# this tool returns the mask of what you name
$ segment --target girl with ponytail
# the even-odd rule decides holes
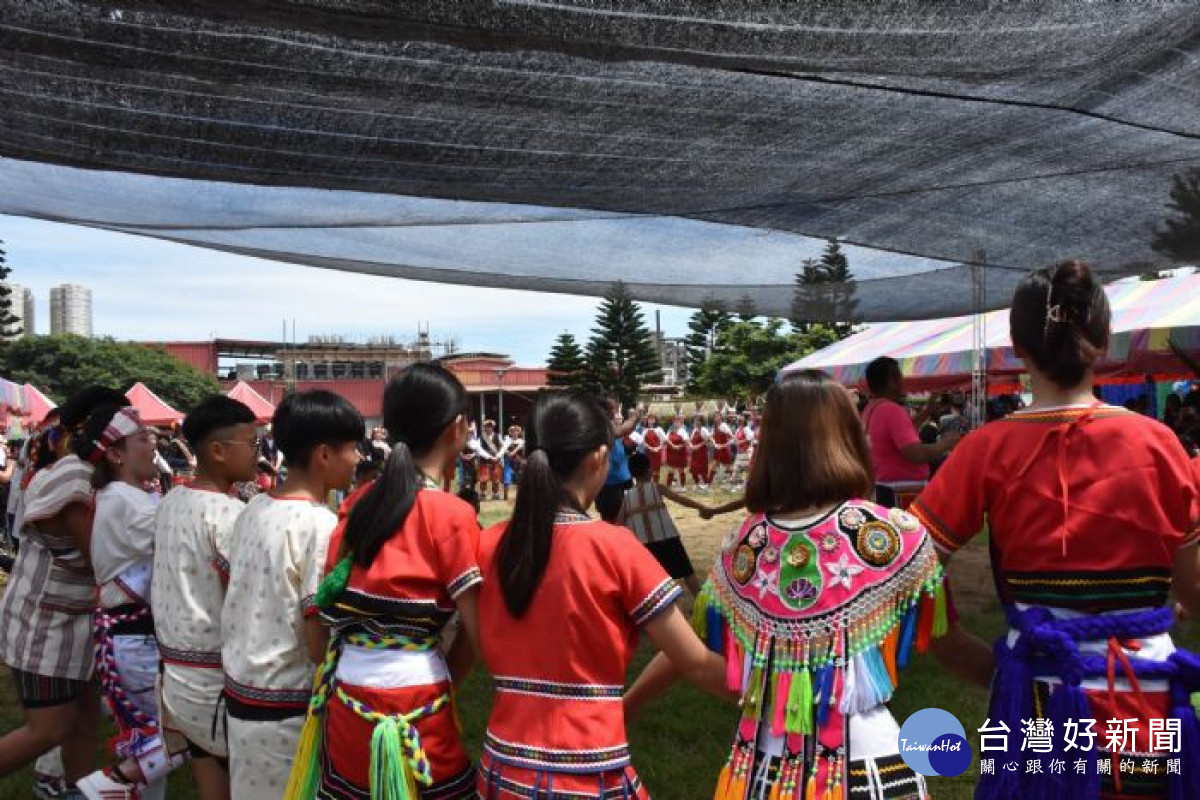
[[[607,415],[599,403],[576,394],[545,394],[536,401],[526,427],[526,464],[512,519],[487,530],[481,537],[480,564],[485,578],[480,597],[480,651],[494,678],[496,696],[485,739],[478,786],[479,797],[502,799],[559,796],[606,798],[649,796],[632,766],[624,729],[623,681],[640,632],[644,630],[685,677],[713,692],[724,694],[722,659],[706,650],[674,604],[681,590],[630,531],[589,517],[586,512],[605,483],[614,433]]]
[[[1011,338],[1031,377],[1033,404],[966,436],[910,509],[924,522],[946,561],[988,523],[993,575],[1010,628],[996,644],[989,719],[992,730],[1017,726],[1036,713],[1061,732],[1066,721],[1096,720],[1097,744],[1079,755],[1083,769],[1055,775],[1025,768],[981,776],[976,800],[1053,797],[1069,800],[1135,796],[1200,798],[1200,725],[1188,697],[1200,688],[1200,656],[1175,648],[1169,632],[1175,623],[1170,594],[1190,616],[1200,612],[1200,477],[1173,433],[1157,421],[1093,398],[1093,368],[1110,343],[1110,309],[1103,289],[1086,263],[1070,261],[1029,274],[1017,287],[1010,312]],[[1104,720],[1123,718],[1125,736],[1103,737]],[[1153,736],[1154,723],[1181,732],[1179,737]]]
[[[478,631],[477,597],[481,578],[476,562],[479,528],[473,507],[441,488],[466,440],[468,401],[463,385],[440,364],[417,363],[389,383],[384,394],[383,415],[392,448],[380,477],[348,498],[329,545],[329,572],[314,600],[331,631],[331,643],[321,668],[285,799],[304,800],[320,797],[368,798],[433,796],[440,798],[474,797],[474,772],[461,743],[453,707],[453,686],[464,678],[473,663]],[[443,629],[457,610],[461,616],[460,632],[447,658],[440,649]]]

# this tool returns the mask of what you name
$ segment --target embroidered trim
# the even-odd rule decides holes
[[[623,695],[624,687],[620,685],[608,685],[559,682],[510,677],[495,676],[493,680],[496,692],[506,692],[552,698],[563,698],[581,700],[620,700]]]
[[[222,667],[221,652],[182,650],[169,647],[159,642],[159,651],[164,663],[185,667],[210,669]]]
[[[307,690],[285,689],[271,689],[253,686],[236,681],[226,673],[224,680],[226,693],[232,697],[249,705],[306,709],[312,693]]]
[[[917,498],[912,504],[908,511],[922,523],[939,550],[950,553],[955,552],[963,546],[957,539],[956,535],[946,524],[924,505],[921,499]]]
[[[472,566],[447,584],[447,590],[450,597],[456,600],[460,595],[474,586],[482,582],[483,578],[481,572],[478,567]]]
[[[555,769],[565,772],[588,772],[618,769],[631,763],[628,745],[624,744],[611,747],[585,750],[566,750],[542,748],[504,741],[494,736],[489,730],[485,735],[484,751],[500,762],[522,767]]]
[[[228,584],[230,577],[230,563],[226,557],[218,553],[211,558],[211,564],[224,583]]]
[[[678,599],[682,591],[673,579],[668,578],[646,596],[631,612],[631,616],[635,624],[642,625],[664,610]]]
[[[597,775],[597,787],[595,791],[587,792],[565,790],[551,784],[552,792],[545,786],[536,786],[524,783],[490,770],[482,764],[480,770],[483,784],[489,789],[493,787],[523,800],[539,800],[551,796],[556,800],[628,800],[639,797],[642,786],[641,777],[628,768],[621,779],[616,779],[615,784],[601,789],[602,785]],[[485,790],[479,796],[489,797]]]

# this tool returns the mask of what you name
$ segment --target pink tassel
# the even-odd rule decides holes
[[[727,687],[731,692],[740,694],[742,689],[742,654],[736,639],[731,631],[727,629],[726,655],[727,679]]]
[[[786,709],[792,676],[792,672],[781,672],[777,677],[774,701],[771,731],[774,736],[783,736],[785,732]]]

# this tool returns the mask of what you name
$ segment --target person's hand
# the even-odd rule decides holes
[[[939,446],[942,448],[943,452],[949,452],[962,438],[962,433],[952,430],[942,435],[938,441]]]
[[[1191,616],[1180,602],[1174,602],[1174,613],[1177,621],[1191,620]]]

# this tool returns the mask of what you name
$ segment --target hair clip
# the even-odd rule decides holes
[[[1064,321],[1065,316],[1063,312],[1062,304],[1055,304],[1047,307],[1046,318],[1047,322],[1060,323]]]

